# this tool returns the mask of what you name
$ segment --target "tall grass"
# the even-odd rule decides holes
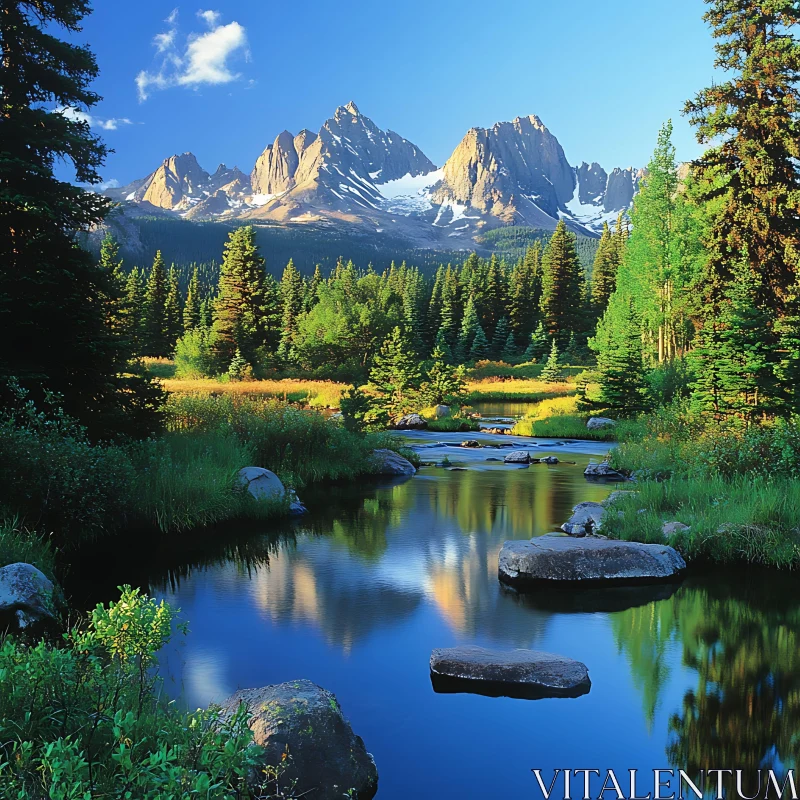
[[[348,389],[346,384],[331,381],[288,379],[241,381],[225,381],[213,379],[163,379],[163,386],[168,392],[183,394],[220,394],[261,398],[269,398],[321,408],[338,408],[342,393]]]
[[[36,567],[53,581],[55,575],[56,554],[49,539],[43,535],[24,528],[17,519],[0,520],[0,568],[13,563],[22,562],[31,564]]]
[[[514,435],[564,439],[586,439],[598,441],[615,441],[621,436],[625,436],[631,424],[625,421],[618,421],[616,426],[592,430],[587,429],[587,422],[591,415],[586,413],[579,412],[575,395],[563,397],[553,397],[542,400],[529,410],[524,418],[518,421],[513,430]]]
[[[538,402],[547,398],[568,396],[575,393],[576,389],[575,385],[566,382],[550,383],[534,379],[516,380],[505,380],[494,378],[489,378],[481,380],[466,380],[467,403],[491,401],[523,401]]]
[[[332,423],[316,412],[299,409],[274,400],[232,395],[179,394],[170,396],[167,406],[168,425],[172,431],[210,432],[229,429],[239,440],[250,446],[254,465],[271,469],[296,488],[321,480],[351,479],[371,472],[370,459],[372,450],[381,447],[397,447],[395,440],[388,434],[359,434]]]
[[[700,559],[721,562],[746,562],[787,568],[800,566],[800,483],[784,478],[772,480],[739,476],[731,480],[716,476],[702,479],[677,476],[662,482],[650,480],[638,484],[636,496],[622,496],[614,508],[623,514],[608,514],[604,529],[608,534],[620,539],[650,542],[668,542],[690,560]],[[662,534],[663,523],[677,520],[690,528],[667,537]]]

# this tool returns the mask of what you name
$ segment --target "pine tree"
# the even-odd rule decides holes
[[[238,350],[249,365],[256,366],[259,348],[265,345],[268,336],[267,313],[268,296],[265,284],[264,261],[259,254],[255,239],[255,230],[250,226],[236,228],[229,235],[220,272],[219,293],[214,303],[214,318],[213,329],[216,335],[214,344],[215,354],[220,365],[228,365]],[[274,304],[275,286],[270,291],[269,305]]]
[[[200,323],[201,327],[212,328],[214,320],[214,300],[210,297],[206,297],[201,301],[200,312]]]
[[[591,290],[592,302],[596,312],[601,314],[607,305],[609,299],[615,288],[617,271],[619,264],[617,244],[612,237],[608,224],[604,222],[601,237],[599,241],[593,265]]]
[[[509,325],[506,318],[502,317],[497,324],[494,336],[491,343],[490,354],[493,359],[498,359],[502,357],[508,338],[511,334]],[[513,335],[512,340],[513,343]]]
[[[530,361],[538,361],[542,359],[547,352],[548,348],[548,337],[542,321],[540,321],[536,329],[531,335],[529,345],[525,353],[525,358]]]
[[[505,319],[507,312],[506,302],[508,294],[505,273],[505,265],[493,254],[489,261],[486,274],[485,290],[483,294],[482,313],[481,323],[488,338],[494,339],[496,329],[501,319]]]
[[[185,333],[200,326],[201,322],[201,308],[202,300],[200,290],[198,269],[195,265],[188,286],[186,299],[183,312],[183,326]]]
[[[490,347],[482,326],[478,324],[477,329],[470,348],[469,355],[470,360],[477,361],[488,358]]]
[[[456,359],[462,362],[469,357],[475,337],[480,326],[479,320],[474,300],[474,298],[470,296],[465,308],[457,343],[456,350]]]
[[[242,355],[238,348],[228,368],[227,373],[231,381],[240,381],[245,379],[251,374],[252,370],[251,366]]]
[[[55,163],[67,163],[79,184],[98,184],[107,150],[82,117],[55,108],[89,111],[101,98],[89,88],[99,69],[89,47],[73,43],[90,8],[87,0],[59,0],[55,2],[5,1],[0,9],[0,209],[0,317],[3,333],[0,342],[0,384],[15,378],[37,404],[51,393],[59,394],[65,411],[87,426],[91,435],[108,437],[122,432],[148,434],[158,423],[158,408],[163,398],[157,386],[136,371],[127,339],[107,325],[105,300],[114,294],[107,271],[76,243],[78,235],[100,225],[112,205],[107,198],[55,177]],[[0,406],[8,402],[8,395],[1,394]],[[63,30],[71,41],[57,38]]]
[[[439,350],[442,354],[443,359],[446,363],[451,364],[454,362],[454,357],[449,345],[443,328],[440,328],[436,336],[434,347],[434,351]]]
[[[732,413],[748,421],[778,411],[782,397],[796,388],[780,385],[782,366],[772,349],[797,278],[797,265],[800,258],[800,172],[797,167],[797,132],[800,121],[800,45],[794,32],[800,19],[800,5],[789,0],[773,0],[764,3],[707,0],[710,7],[705,16],[716,39],[717,64],[733,77],[703,90],[684,107],[697,131],[697,140],[710,146],[691,166],[696,180],[695,195],[698,202],[712,204],[716,210],[706,235],[707,263],[700,287],[702,300],[702,348],[695,355],[700,370],[693,397],[695,404],[723,417]],[[711,373],[716,374],[718,385],[709,385]]]
[[[170,355],[169,330],[167,315],[167,296],[169,291],[168,276],[163,258],[159,249],[156,254],[146,282],[143,315],[143,346],[142,351],[145,356],[164,357]]]
[[[512,272],[509,289],[510,296],[509,307],[509,315],[513,332],[517,341],[523,342],[528,340],[534,330],[538,320],[541,295],[541,243],[538,239],[526,252],[525,256],[516,266]]]
[[[413,408],[420,386],[422,373],[418,358],[410,347],[402,329],[397,325],[385,341],[376,357],[369,375],[369,385],[376,398],[376,404],[392,418],[399,416]]]
[[[437,346],[432,353],[432,363],[427,372],[425,381],[421,388],[421,397],[425,403],[432,406],[441,404],[452,405],[461,402],[464,396],[465,385],[463,367],[453,367],[447,363],[445,352]]]
[[[107,233],[101,244],[100,255],[100,265],[107,278],[107,288],[102,300],[105,304],[105,315],[107,327],[116,334],[126,337],[128,333],[126,323],[127,312],[126,299],[126,279],[122,266],[123,262],[119,255],[119,244],[111,233]]]
[[[795,415],[800,414],[800,392],[796,390],[800,383],[800,283],[796,283],[787,294],[784,308],[785,314],[778,324],[776,332],[779,338],[779,345],[778,352],[780,360],[776,370],[777,376],[782,388],[782,395],[786,411]]]
[[[318,301],[318,291],[324,280],[320,265],[317,264],[311,279],[306,285],[306,291],[304,301],[304,310],[308,311],[315,306]]]
[[[302,277],[290,259],[283,273],[279,288],[281,312],[281,331],[278,355],[285,363],[291,361],[293,356],[293,345],[297,330],[297,321],[303,307],[305,285]]]
[[[424,280],[416,268],[407,271],[402,289],[402,302],[404,323],[409,339],[418,355],[423,352],[424,344],[427,337],[424,320]]]
[[[183,314],[178,276],[174,264],[169,271],[167,285],[167,295],[165,303],[165,315],[169,356],[173,354],[175,345],[183,330],[182,318]]]
[[[550,383],[557,382],[560,378],[559,354],[557,344],[555,338],[553,338],[549,357],[540,375],[541,380]]]
[[[455,272],[448,266],[443,279],[441,305],[441,322],[440,327],[444,332],[450,347],[457,350],[460,326],[458,320],[462,318],[461,309],[458,278]],[[477,322],[477,316],[473,303],[472,313]],[[466,308],[464,314],[466,317]]]
[[[600,387],[599,403],[624,415],[631,415],[643,410],[645,405],[645,388],[641,322],[636,312],[633,301],[629,300],[619,317],[607,347],[599,353],[597,370]]]
[[[501,359],[505,362],[510,362],[517,356],[517,349],[514,334],[509,332],[508,337],[507,337],[501,353]]]
[[[582,296],[583,272],[577,255],[575,237],[566,227],[565,222],[561,220],[549,242],[542,259],[542,293],[540,305],[546,329],[551,336],[566,344],[570,333],[579,330],[583,324],[582,318],[583,302]]]
[[[125,323],[126,335],[131,343],[133,353],[138,356],[142,354],[144,329],[144,312],[145,290],[143,276],[138,267],[134,267],[128,275],[125,286]]]

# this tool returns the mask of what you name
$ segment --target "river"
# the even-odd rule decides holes
[[[334,692],[379,767],[381,799],[540,797],[531,769],[632,769],[721,767],[747,769],[794,766],[800,705],[800,607],[792,576],[716,569],[688,576],[679,587],[517,595],[498,584],[497,559],[504,540],[529,538],[557,529],[578,501],[603,499],[613,487],[585,481],[582,469],[609,447],[600,443],[523,440],[510,436],[419,433],[408,437],[424,461],[441,463],[446,457],[454,469],[426,465],[413,479],[311,489],[301,496],[311,510],[309,517],[258,532],[234,526],[153,556],[137,577],[154,594],[181,608],[191,632],[167,651],[163,665],[169,691],[193,708],[224,699],[236,690],[306,677]],[[534,648],[585,661],[592,681],[591,692],[577,699],[524,700],[433,692],[427,664],[432,649],[464,643],[499,648]],[[522,468],[497,461],[508,449],[458,447],[464,438],[478,438],[484,445],[528,445],[538,457],[555,454],[563,463]]]

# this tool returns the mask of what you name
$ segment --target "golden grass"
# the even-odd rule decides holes
[[[528,401],[536,402],[551,397],[562,397],[576,393],[576,384],[567,382],[549,383],[536,379],[508,380],[486,379],[468,381],[466,387],[470,402],[476,402],[490,400],[503,401],[507,400]]]
[[[196,379],[192,380],[174,379],[163,379],[162,384],[169,393],[225,394],[278,399],[295,403],[303,403],[311,406],[337,408],[342,394],[349,387],[345,384],[329,381],[287,379],[228,382],[211,379]]]

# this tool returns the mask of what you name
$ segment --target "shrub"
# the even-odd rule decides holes
[[[7,637],[0,648],[0,671],[4,677],[0,694],[0,795],[9,798],[68,800],[90,797],[183,798],[246,798],[246,775],[263,751],[253,744],[244,707],[227,719],[216,709],[183,713],[163,699],[154,669],[157,651],[168,642],[176,612],[128,587],[121,587],[120,602],[97,607],[83,626],[72,629],[59,648],[43,642],[31,647]]]
[[[199,327],[187,331],[176,343],[174,377],[181,379],[197,379],[212,375],[215,371],[215,363],[213,354],[214,332],[209,328]]]

